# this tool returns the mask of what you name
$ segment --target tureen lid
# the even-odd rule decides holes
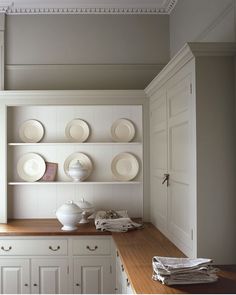
[[[59,212],[63,214],[68,214],[81,213],[82,211],[79,206],[74,203],[73,200],[70,200],[68,201],[57,209],[57,213]]]
[[[79,207],[82,209],[89,209],[93,208],[93,205],[89,202],[84,200],[84,198],[80,198],[82,199],[78,202]]]
[[[87,170],[87,167],[85,165],[81,164],[81,163],[78,159],[76,162],[69,166],[69,169],[73,168],[71,169],[83,170]]]

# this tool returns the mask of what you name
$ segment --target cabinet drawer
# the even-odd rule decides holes
[[[111,251],[111,241],[110,239],[94,238],[83,238],[79,239],[73,240],[73,255],[110,255]]]
[[[0,240],[0,255],[8,256],[13,255],[51,255],[49,256],[56,255],[67,255],[67,240],[48,240],[30,239],[26,239],[18,240],[14,239],[8,240]]]

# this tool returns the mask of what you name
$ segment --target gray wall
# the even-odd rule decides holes
[[[178,0],[177,4],[170,16],[170,53],[171,57],[187,42],[234,42],[236,34],[235,31],[235,0]]]
[[[136,88],[143,89],[169,60],[169,16],[165,15],[19,15],[6,17],[6,89],[50,89],[121,88]]]

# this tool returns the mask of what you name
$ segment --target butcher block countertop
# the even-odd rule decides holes
[[[209,284],[184,285],[171,287],[165,286],[158,282],[152,280],[152,267],[151,262],[153,256],[161,256],[184,257],[184,254],[179,250],[163,235],[150,223],[144,223],[144,229],[132,231],[125,233],[112,233],[113,238],[127,275],[133,289],[137,293],[148,294],[152,293],[159,294],[177,294],[181,293],[198,294],[204,293],[205,294],[236,294],[236,265],[222,266],[217,266],[221,269],[218,274],[219,278],[217,282]],[[92,221],[88,224],[79,225],[78,230],[71,232],[62,231],[60,223],[56,220],[48,219],[38,220],[34,219],[30,220],[9,220],[8,224],[0,224],[0,241],[3,237],[16,236],[69,236],[92,235],[112,235],[108,232],[101,232],[96,230]]]

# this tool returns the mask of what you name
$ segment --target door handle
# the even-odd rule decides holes
[[[167,185],[168,188],[169,184],[169,176],[171,176],[167,173],[165,174],[164,175],[164,179],[163,179],[162,183],[163,185],[166,181]]]

